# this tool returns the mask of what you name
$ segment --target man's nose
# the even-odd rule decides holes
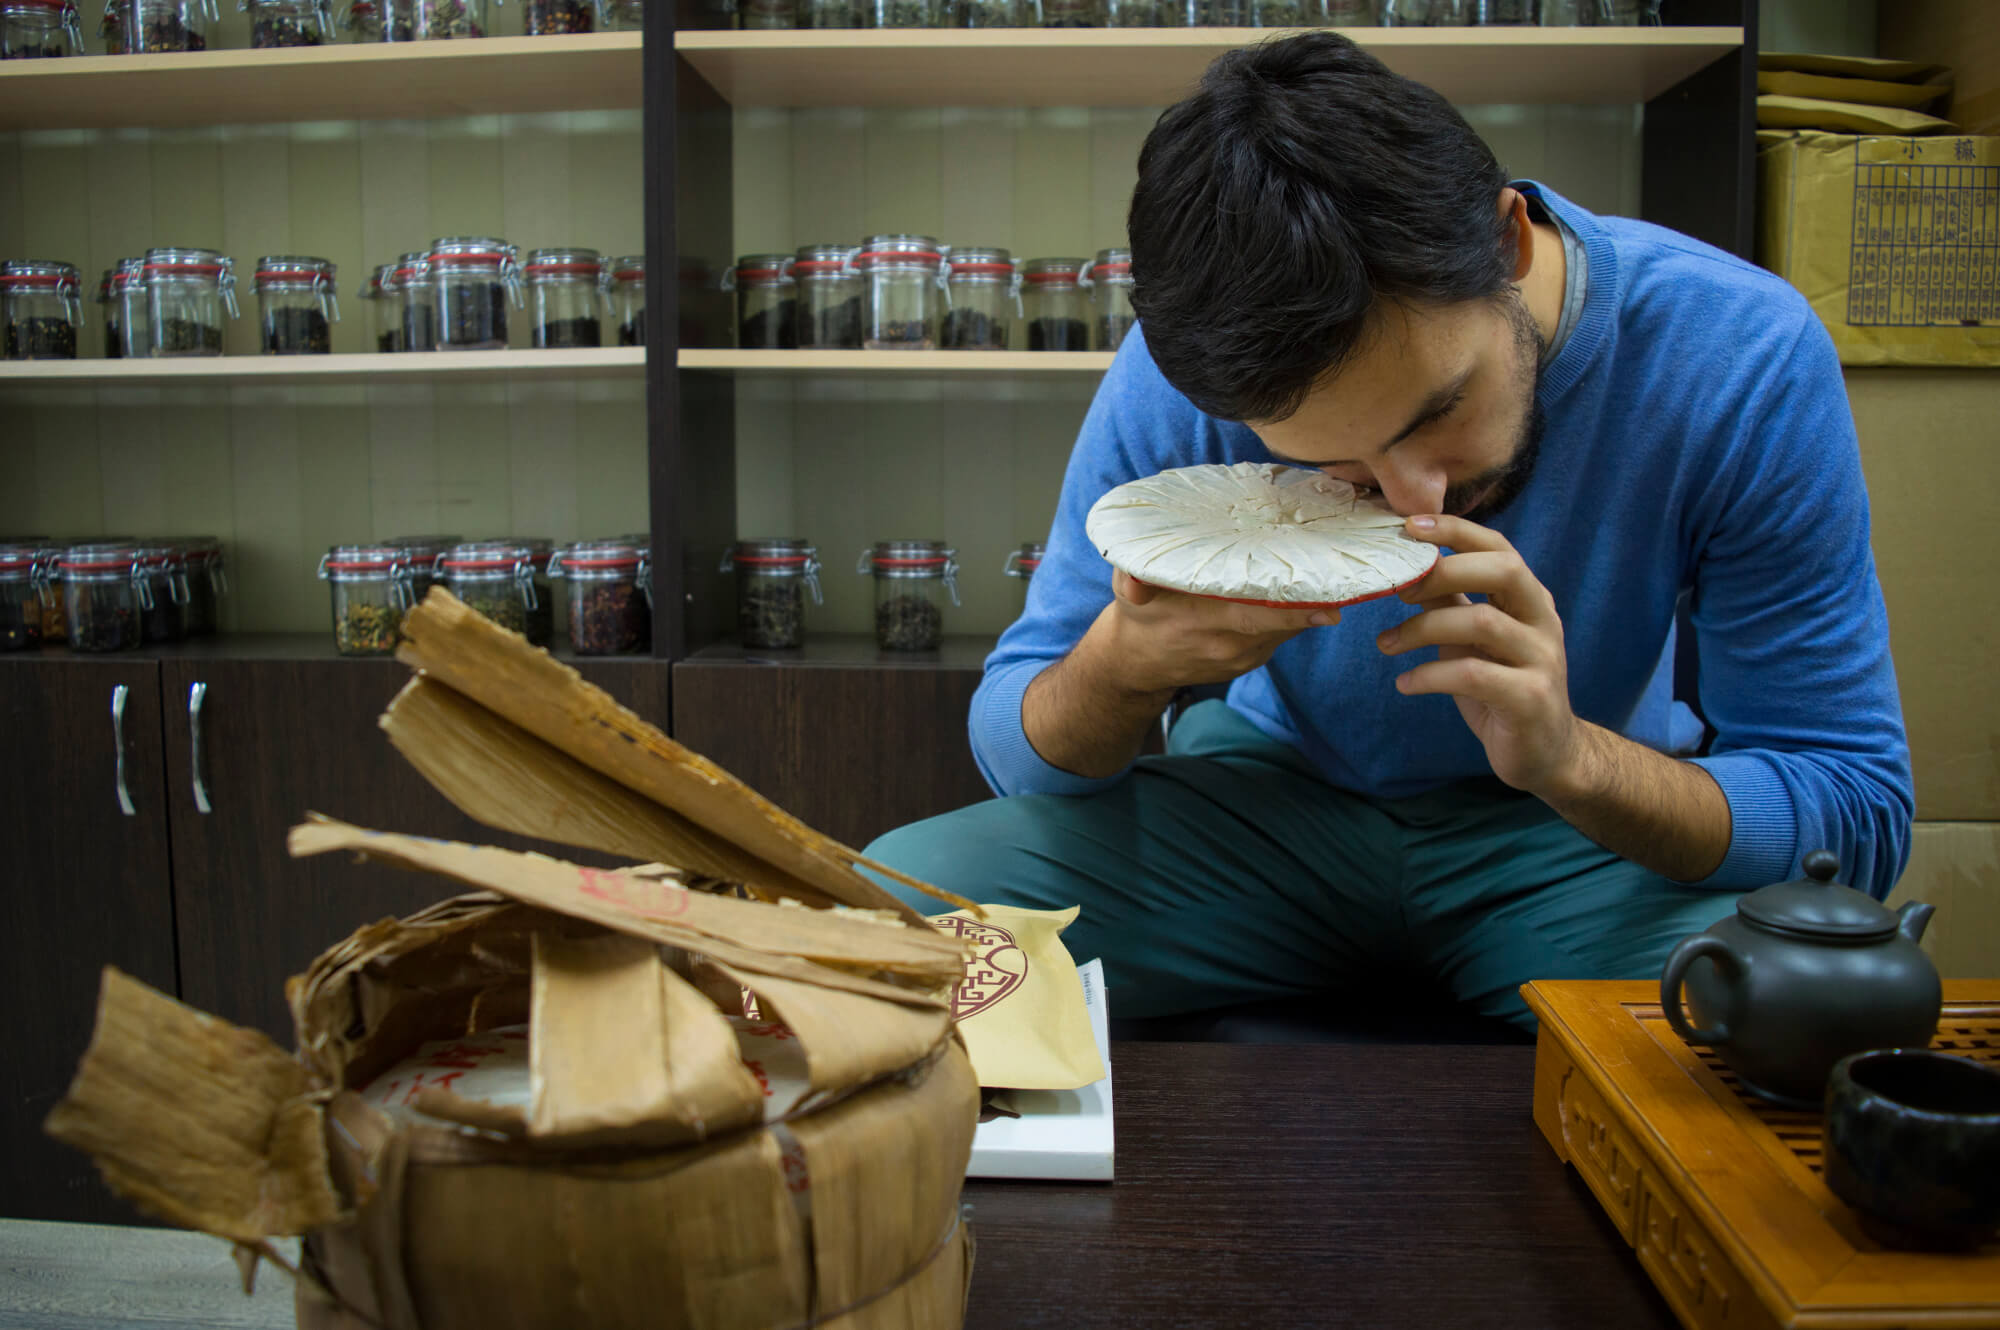
[[[1442,512],[1443,499],[1447,488],[1447,478],[1441,470],[1429,467],[1400,463],[1392,456],[1374,463],[1371,469],[1374,484],[1387,504],[1397,513],[1404,516]]]

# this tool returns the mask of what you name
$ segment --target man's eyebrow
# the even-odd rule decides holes
[[[1378,450],[1378,455],[1387,452],[1448,409],[1462,393],[1476,370],[1476,366],[1468,366],[1451,381],[1430,393],[1419,405],[1408,422]],[[1266,452],[1276,461],[1282,464],[1308,469],[1346,464],[1344,460],[1332,462],[1309,462],[1290,458],[1267,447]]]

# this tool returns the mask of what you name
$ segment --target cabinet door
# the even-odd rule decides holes
[[[397,754],[376,722],[410,673],[393,661],[325,660],[170,661],[165,664],[169,785],[173,821],[175,897],[184,998],[196,1007],[266,1031],[289,1049],[294,1043],[283,983],[363,923],[409,912],[459,891],[443,879],[329,855],[295,861],[285,853],[286,832],[311,810],[368,827],[523,847],[529,845],[476,824],[455,809]],[[656,724],[666,718],[667,667],[645,659],[587,665],[584,673]],[[571,857],[591,857],[542,843],[537,848]],[[202,684],[198,714],[189,705],[194,686]]]
[[[157,662],[126,659],[20,657],[0,661],[0,750],[0,824],[9,856],[0,894],[0,1084],[0,1214],[51,1220],[133,1222],[133,1213],[109,1192],[86,1157],[47,1139],[40,1123],[66,1091],[90,1037],[101,968],[112,964],[170,995],[176,988]]]

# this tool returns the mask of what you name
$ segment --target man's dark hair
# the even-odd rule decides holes
[[[1489,148],[1448,102],[1429,88],[1401,77],[1343,36],[1313,33],[1232,51],[1212,62],[1195,94],[1165,111],[1145,141],[1128,222],[1135,284],[1132,298],[1151,354],[1165,378],[1206,412],[1230,420],[1280,420],[1294,413],[1317,381],[1341,365],[1359,339],[1378,300],[1420,307],[1492,297],[1506,289],[1514,271],[1514,249],[1497,201],[1507,179]]]

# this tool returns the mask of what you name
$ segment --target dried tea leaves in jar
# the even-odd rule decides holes
[[[166,318],[161,322],[158,334],[158,344],[163,353],[172,355],[193,354],[220,354],[223,343],[223,335],[220,327],[182,318]]]
[[[596,30],[596,6],[593,0],[528,0],[525,11],[526,33],[531,36],[588,33]]]
[[[326,316],[317,309],[299,308],[280,308],[267,311],[263,320],[263,351],[267,354],[323,354],[330,352],[330,326]]]
[[[1086,351],[1090,349],[1088,324],[1081,319],[1043,317],[1029,320],[1029,349],[1033,351]]]
[[[940,642],[943,614],[929,595],[919,592],[904,592],[881,597],[876,607],[876,634],[878,646],[885,650],[925,651],[935,649]]]
[[[635,654],[651,650],[651,612],[642,589],[631,581],[598,581],[578,583],[571,602],[570,634],[574,650],[581,655]]]
[[[7,321],[5,330],[4,353],[6,359],[14,360],[37,359],[74,359],[76,355],[76,328],[69,320],[54,316],[31,316]]]
[[[999,319],[979,310],[954,308],[944,319],[943,344],[946,349],[987,350],[1005,350],[1007,346],[1008,325],[1005,319]]]

